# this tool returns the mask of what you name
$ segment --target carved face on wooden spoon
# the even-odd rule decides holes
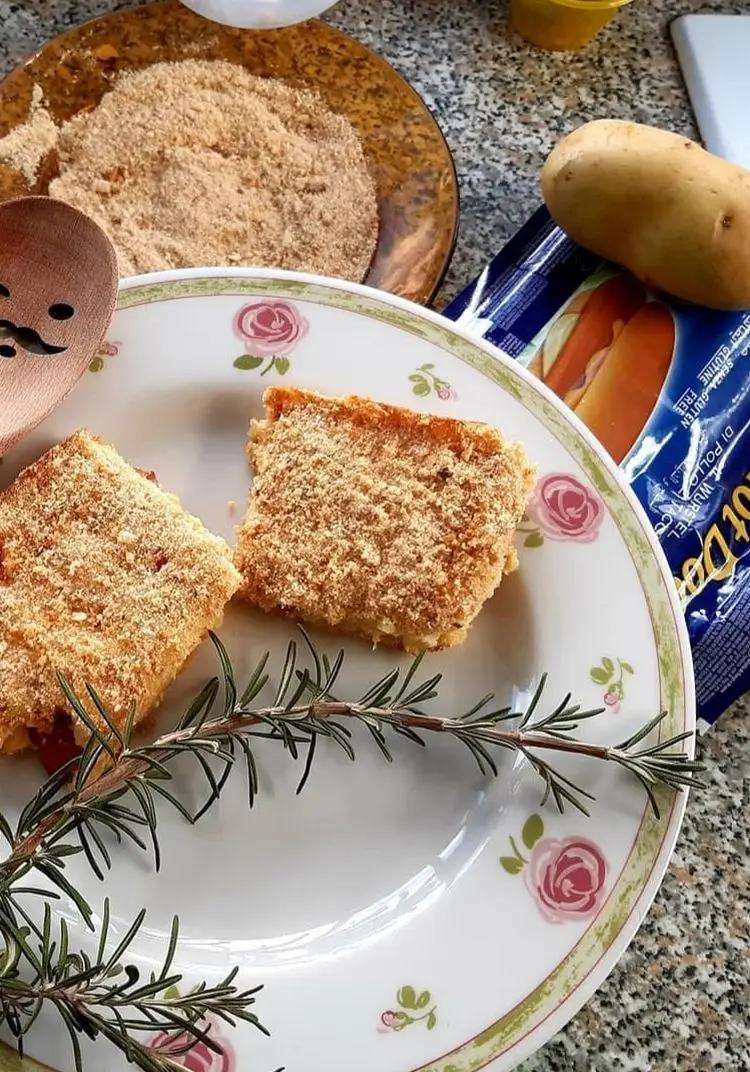
[[[0,203],[0,401],[0,456],[27,431],[37,425],[67,395],[94,357],[113,314],[118,280],[115,252],[107,236],[91,219],[62,202],[41,196]]]

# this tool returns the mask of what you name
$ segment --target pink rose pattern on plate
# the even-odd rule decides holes
[[[104,340],[95,356],[89,364],[89,371],[96,373],[103,370],[106,358],[114,357],[118,355],[122,344],[118,340],[117,342]]]
[[[570,837],[558,840],[544,837],[544,825],[540,816],[535,814],[526,819],[520,839],[530,855],[525,857],[512,836],[510,840],[512,855],[500,857],[500,864],[508,874],[515,875],[523,872],[526,887],[532,895],[543,918],[553,924],[588,920],[596,916],[605,898],[607,863],[600,849],[591,840],[581,837]]]
[[[161,1033],[154,1036],[149,1042],[150,1048],[159,1050],[163,1055],[173,1055],[175,1061],[188,1072],[236,1072],[237,1067],[234,1052],[229,1042],[218,1034],[214,1024],[211,1035],[214,1040],[221,1048],[222,1053],[216,1053],[208,1048],[203,1042],[198,1042],[185,1052],[180,1052],[187,1041],[184,1036],[177,1036]]]
[[[525,875],[526,886],[534,896],[542,916],[552,923],[594,918],[603,902],[607,867],[606,862],[599,848],[586,838],[570,837],[562,840],[546,839],[539,842],[535,848]]]
[[[448,382],[439,377],[434,371],[434,364],[427,362],[417,368],[414,373],[409,376],[409,381],[412,386],[412,393],[420,397],[426,397],[434,392],[441,401],[452,401],[457,399],[458,395]]]
[[[625,697],[625,676],[634,674],[634,670],[631,664],[618,658],[614,660],[604,656],[600,664],[590,669],[591,680],[596,684],[604,687],[603,700],[606,706],[614,713],[620,710],[623,701]]]
[[[543,544],[545,536],[555,540],[565,541],[590,542],[597,538],[604,515],[604,508],[601,499],[572,474],[552,473],[540,478],[528,506],[524,521],[531,521],[532,527],[521,525],[518,530],[525,534],[524,546],[537,547]]]
[[[235,335],[245,344],[246,352],[234,360],[234,367],[241,370],[261,369],[260,375],[264,375],[273,369],[282,376],[290,369],[289,355],[297,344],[306,334],[309,328],[308,322],[290,301],[267,299],[242,306],[235,317],[233,325]]]
[[[401,1008],[385,1010],[381,1015],[377,1030],[383,1032],[400,1031],[414,1024],[422,1022],[427,1030],[433,1030],[437,1023],[437,1006],[432,1002],[430,992],[426,990],[419,992],[412,985],[401,986],[397,993],[397,1003]]]

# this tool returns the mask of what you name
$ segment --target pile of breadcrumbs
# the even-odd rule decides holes
[[[192,266],[247,265],[303,270],[358,281],[366,274],[377,241],[378,217],[374,185],[357,135],[348,120],[333,113],[315,93],[252,75],[243,68],[223,61],[190,61],[162,63],[122,75],[96,108],[75,117],[57,131],[58,176],[49,184],[49,193],[88,213],[107,231],[117,248],[121,275]],[[0,163],[26,165],[35,158],[34,141],[42,134],[48,147],[50,127],[36,100],[24,139],[24,127],[0,141]]]

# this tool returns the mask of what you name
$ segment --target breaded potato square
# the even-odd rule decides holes
[[[239,596],[264,609],[412,652],[448,647],[463,642],[471,623],[505,574],[518,565],[512,539],[533,487],[535,472],[520,444],[508,442],[491,426],[422,414],[359,397],[332,398],[296,388],[273,388],[265,392],[266,419],[252,423],[248,451],[254,478],[248,510],[240,530],[235,561],[244,578]]]
[[[177,498],[161,489],[149,476],[127,464],[112,446],[83,430],[76,433],[26,468],[0,496],[0,752],[15,752],[32,746],[40,748],[65,723],[79,745],[89,737],[85,726],[72,716],[56,675],[64,674],[79,697],[86,699],[86,682],[94,687],[118,723],[124,723],[132,703],[138,721],[146,717],[197,646],[222,620],[224,609],[240,582],[228,545],[182,509]]]

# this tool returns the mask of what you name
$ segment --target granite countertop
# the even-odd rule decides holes
[[[666,29],[671,16],[699,10],[741,13],[745,5],[696,0],[636,0],[591,47],[577,54],[542,53],[509,36],[502,0],[343,0],[329,18],[385,56],[421,92],[437,116],[455,156],[462,194],[461,226],[456,252],[440,300],[446,301],[478,271],[520,225],[538,199],[537,174],[544,157],[560,134],[584,121],[603,116],[636,119],[695,136],[694,121]],[[750,825],[746,820],[750,803],[750,712],[747,700],[736,704],[700,744],[700,752],[709,765],[708,789],[691,797],[675,857],[649,916],[608,981],[565,1029],[523,1067],[523,1072],[606,1072],[636,1070],[693,1072],[750,1069],[750,956]],[[97,14],[127,5],[107,0],[0,0],[0,74],[55,33]]]

